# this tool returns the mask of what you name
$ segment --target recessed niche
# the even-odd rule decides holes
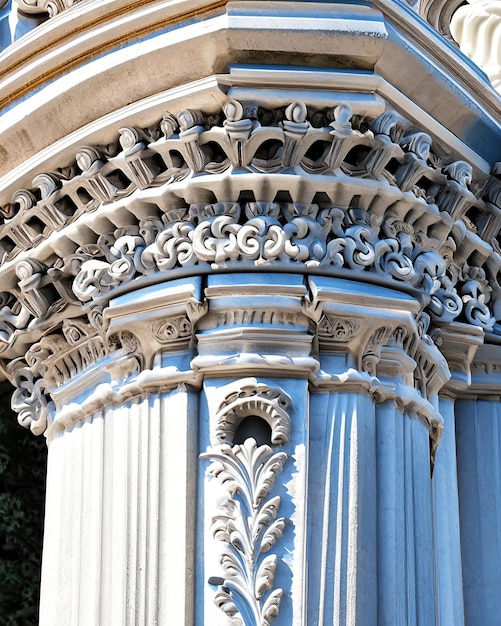
[[[253,415],[249,415],[242,420],[236,429],[233,440],[234,445],[241,445],[249,438],[254,438],[258,446],[263,445],[272,445],[271,440],[272,431],[270,425],[261,417]]]

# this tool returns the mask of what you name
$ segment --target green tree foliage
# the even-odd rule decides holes
[[[43,507],[45,491],[46,446],[44,437],[35,437],[19,425],[10,407],[11,386],[6,383],[0,383],[0,625],[5,626],[35,626],[38,622],[38,607],[40,576],[40,564],[43,522]]]

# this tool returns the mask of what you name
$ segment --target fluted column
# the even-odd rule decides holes
[[[345,102],[331,107],[288,101],[288,90],[270,116],[267,90],[243,91],[244,101],[231,100],[216,114],[190,109],[165,114],[156,128],[122,127],[113,157],[106,146],[85,146],[76,154],[71,181],[46,173],[35,190],[19,190],[16,203],[25,207],[4,226],[5,281],[0,318],[1,365],[17,388],[12,401],[21,422],[37,433],[46,432],[50,448],[48,509],[41,624],[85,626],[87,619],[104,623],[240,623],[250,626],[321,624],[430,624],[446,618],[448,602],[457,608],[457,547],[445,548],[453,521],[438,508],[454,469],[450,439],[442,474],[433,492],[431,477],[443,425],[438,394],[451,374],[434,331],[456,324],[478,328],[475,341],[495,332],[499,293],[491,284],[501,265],[501,255],[485,240],[494,238],[500,217],[486,205],[497,198],[497,180],[489,180],[483,205],[472,190],[473,167],[453,153],[444,160],[442,145],[390,108],[368,122]],[[30,232],[42,228],[37,247],[31,250]],[[439,556],[443,549],[453,563],[449,568]]]
[[[472,365],[472,384],[469,397],[456,401],[456,435],[459,499],[459,515],[461,535],[461,550],[463,566],[463,581],[465,612],[465,619],[468,626],[497,623],[501,609],[501,543],[499,531],[501,524],[500,485],[501,467],[500,455],[501,435],[500,423],[501,417],[499,392],[501,364],[500,346],[486,345],[479,348]]]
[[[101,411],[54,439],[50,446],[47,479],[46,525],[40,624],[117,624],[190,623],[194,617],[192,600],[196,477],[195,451],[197,430],[196,417],[196,400],[192,393],[181,389],[165,394],[153,394],[144,399]]]
[[[311,399],[308,509],[310,513],[309,522],[308,581],[309,621],[324,626],[331,624],[362,624],[377,611],[377,548],[375,519],[377,507],[375,464],[375,430],[374,409],[371,399],[362,393],[314,393]]]
[[[447,368],[437,349],[418,337],[413,315],[418,305],[412,298],[381,287],[365,288],[363,301],[358,297],[356,283],[312,277],[313,309],[317,315],[321,370],[314,382],[315,393],[311,394],[309,501],[309,619],[318,624],[389,624],[408,623],[426,625],[435,621],[434,590],[433,525],[430,466],[430,440],[437,442],[441,429],[441,418],[426,394],[434,394],[448,376]],[[417,380],[421,381],[421,393],[414,388]]]
[[[471,384],[471,364],[478,346],[482,344],[484,332],[480,329],[458,323],[435,329],[434,334],[435,341],[446,358],[451,372],[451,378],[440,391],[439,409],[444,421],[444,429],[436,455],[432,481],[433,497],[436,584],[437,624],[463,625],[465,619],[463,590],[463,567],[461,555],[459,504],[456,441],[456,424],[455,409],[457,398],[462,396]]]
[[[193,373],[184,369],[192,356],[190,320],[181,314],[194,299],[196,288],[190,281],[175,282],[166,288],[136,292],[133,298],[117,298],[107,310],[110,342],[119,348],[94,364],[86,378],[73,377],[53,392],[54,408],[48,428],[49,448],[47,478],[47,494],[40,619],[40,625],[194,623],[194,571],[198,436],[198,401]],[[63,373],[75,360],[78,352],[74,350],[52,365],[52,374]],[[147,363],[155,342],[159,349],[153,362]],[[77,344],[83,356],[86,344]]]

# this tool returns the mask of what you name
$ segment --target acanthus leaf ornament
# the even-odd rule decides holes
[[[219,513],[213,517],[212,531],[216,540],[222,543],[220,562],[224,575],[220,580],[221,584],[214,598],[216,605],[226,614],[246,626],[270,626],[272,618],[278,615],[283,590],[274,586],[278,561],[274,553],[267,554],[275,543],[282,537],[287,521],[277,516],[281,501],[279,496],[269,497],[277,475],[281,472],[287,459],[286,452],[275,452],[267,445],[258,446],[253,438],[249,438],[242,444],[231,447],[225,444],[213,448],[200,457],[211,461],[208,472],[216,477],[227,494],[227,499],[221,503]]]

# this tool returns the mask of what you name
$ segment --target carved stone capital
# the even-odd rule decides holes
[[[497,170],[487,179],[479,176],[461,154],[448,154],[432,137],[396,111],[389,109],[377,117],[353,115],[349,102],[313,111],[300,101],[270,111],[257,102],[229,100],[219,113],[188,109],[164,117],[150,127],[124,126],[107,146],[83,146],[64,168],[35,176],[32,187],[15,191],[10,204],[1,208],[0,258],[0,353],[5,362],[23,359],[47,393],[121,349],[140,370],[152,370],[168,354],[191,354],[172,369],[173,381],[185,371],[187,377],[269,374],[308,378],[317,386],[354,369],[363,377],[399,377],[429,399],[449,377],[447,365],[421,327],[423,318],[434,326],[461,322],[496,336],[501,335],[501,304],[499,231],[501,207]],[[74,343],[64,336],[72,321],[90,329]],[[317,353],[331,356],[327,372],[319,373]]]
[[[477,349],[484,343],[484,333],[482,329],[456,323],[445,326],[441,326],[434,328],[431,332],[431,336],[435,344],[446,359],[451,373],[451,377],[441,392],[454,394],[466,390],[472,382],[472,375],[471,368]]]
[[[123,331],[132,333],[137,337],[145,368],[151,368],[155,360],[159,355],[170,352],[177,352],[189,349],[192,344],[194,336],[194,323],[203,315],[206,308],[199,300],[201,288],[199,278],[183,279],[139,290],[112,300],[104,313],[104,321],[107,337],[111,338]]]
[[[501,345],[497,344],[484,344],[479,346],[475,352],[470,366],[471,372],[471,383],[467,389],[461,390],[460,397],[478,397],[484,399],[497,399],[501,398]]]
[[[208,314],[198,323],[197,342],[198,355],[192,361],[192,368],[206,376],[232,376],[261,375],[264,371],[268,375],[306,378],[318,368],[318,362],[312,355],[312,335],[309,331],[310,321],[303,311],[303,300],[307,292],[302,276],[259,273],[210,276],[205,293],[208,303]]]

